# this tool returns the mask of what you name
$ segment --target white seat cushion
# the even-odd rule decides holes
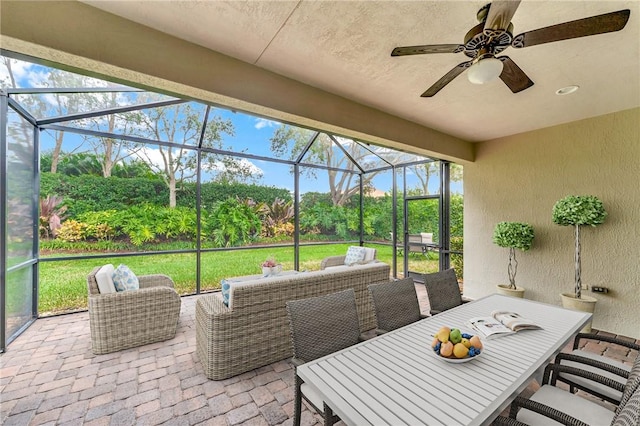
[[[324,408],[323,400],[321,396],[316,392],[314,388],[305,383],[301,384],[301,391],[305,398],[309,401],[322,413]]]
[[[614,416],[614,412],[592,401],[553,386],[547,385],[543,385],[530,399],[554,408],[562,412],[570,415],[590,425],[607,426],[611,424]],[[561,425],[561,423],[556,422],[547,417],[525,409],[521,409],[518,413],[516,419],[531,426],[542,426]]]
[[[577,384],[593,390],[609,397],[619,402],[623,393],[599,383],[579,376],[572,375],[565,373],[560,373],[560,376]],[[565,360],[561,360],[561,365],[571,366],[596,373],[620,382],[623,386],[626,383],[627,379],[609,372],[590,366],[583,364]],[[574,350],[571,354],[600,361],[627,371],[631,371],[631,366],[590,352],[579,350]]]
[[[106,264],[98,270],[95,276],[99,291],[102,294],[111,293],[115,293],[116,289],[112,278],[114,271],[114,266],[111,264]]]

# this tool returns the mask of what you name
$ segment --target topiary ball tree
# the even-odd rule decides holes
[[[582,196],[577,196],[571,195],[557,201],[553,208],[552,219],[554,223],[563,226],[574,226],[575,230],[575,251],[574,255],[575,271],[575,286],[574,290],[576,298],[581,298],[581,256],[580,233],[580,227],[584,225],[595,226],[603,223],[607,215],[607,213],[601,200],[595,196],[588,195]]]
[[[498,246],[510,249],[509,255],[508,274],[510,284],[509,289],[516,289],[515,277],[516,277],[518,264],[516,258],[516,254],[515,249],[526,251],[530,249],[532,245],[534,237],[534,229],[530,224],[517,222],[499,222],[495,227],[493,237],[493,242]]]

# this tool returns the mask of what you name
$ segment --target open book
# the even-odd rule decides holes
[[[528,319],[523,318],[518,314],[514,312],[500,311],[495,311],[488,317],[477,317],[469,319],[469,325],[477,331],[484,338],[489,339],[503,335],[514,333],[521,330],[530,329],[541,329],[541,327]]]

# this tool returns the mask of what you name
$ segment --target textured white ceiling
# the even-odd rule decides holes
[[[476,12],[486,1],[173,1],[89,1],[85,3],[147,26],[355,101],[469,141],[482,141],[640,106],[640,1],[551,1],[523,0],[513,18],[514,34],[564,22],[623,9],[631,9],[631,18],[622,31],[518,49],[510,48],[505,51],[534,82],[534,86],[515,95],[499,80],[480,86],[469,83],[464,73],[432,98],[421,98],[420,94],[456,65],[468,59],[464,54],[433,54],[391,58],[390,51],[397,46],[461,43],[466,32],[477,23]],[[568,85],[578,85],[581,89],[569,96],[555,96],[555,90]]]

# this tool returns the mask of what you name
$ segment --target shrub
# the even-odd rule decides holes
[[[117,212],[114,210],[106,210],[108,211],[92,212],[87,212],[78,216],[79,220],[87,224],[86,238],[94,238],[101,241],[104,240],[108,240],[120,235],[122,234],[116,230],[112,223],[113,219]]]
[[[451,264],[455,271],[456,275],[459,279],[463,279],[463,254],[452,253],[450,258],[451,260]],[[463,251],[463,237],[451,237],[450,242],[450,249],[453,251]]]
[[[236,198],[230,198],[225,201],[217,204],[213,209],[209,217],[206,228],[209,235],[211,235],[215,244],[220,247],[228,247],[247,243],[251,241],[253,237],[260,233],[261,225],[261,220],[255,208],[249,203],[241,201]]]
[[[85,239],[87,235],[87,225],[84,223],[71,219],[66,221],[62,224],[58,230],[57,237],[55,237],[59,239],[66,242],[71,242],[80,241]]]
[[[294,217],[293,201],[286,202],[278,198],[276,198],[271,204],[263,203],[258,212],[262,215],[262,236],[267,237],[274,237],[282,235],[292,235],[294,227],[291,222]],[[291,232],[287,231],[288,227],[285,225],[291,225]]]
[[[603,223],[607,215],[602,201],[598,197],[586,195],[588,196],[568,196],[560,200],[553,206],[552,219],[554,223],[564,226],[575,225],[586,225],[595,226]]]
[[[531,224],[515,222],[498,222],[495,227],[493,237],[493,242],[500,247],[507,248],[512,248],[526,251],[530,249],[532,245],[534,237],[534,230]]]
[[[55,237],[61,225],[61,221],[65,218],[64,214],[67,209],[67,206],[61,206],[63,199],[62,197],[54,195],[47,195],[47,198],[40,198],[40,212],[39,223],[40,235],[44,237],[44,238]]]
[[[201,184],[201,204],[208,209],[212,208],[215,204],[226,201],[227,199],[236,197],[243,200],[250,199],[257,203],[271,203],[278,199],[291,202],[292,198],[288,189],[265,186],[239,183],[229,183],[207,182]],[[196,183],[185,182],[177,194],[177,202],[178,206],[191,207],[196,207]]]
[[[67,214],[70,218],[74,218],[83,213],[110,210],[123,210],[130,206],[147,203],[159,205],[168,205],[169,194],[168,190],[163,182],[157,179],[139,178],[122,178],[114,177],[106,178],[99,176],[86,175],[76,176],[70,176],[58,174],[41,173],[41,195],[54,194],[63,197],[68,208]]]

